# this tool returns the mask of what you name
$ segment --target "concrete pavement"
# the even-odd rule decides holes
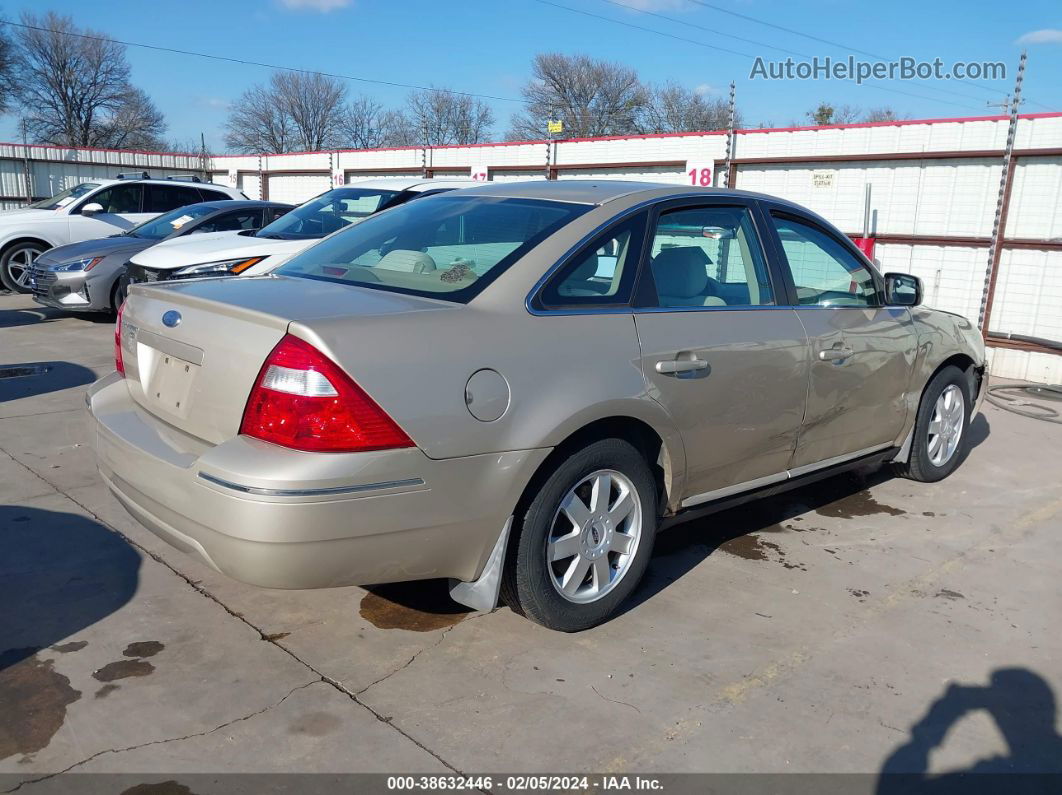
[[[502,608],[490,614],[470,613],[448,601],[442,582],[297,592],[264,590],[234,582],[159,542],[126,514],[97,478],[83,412],[84,388],[112,368],[112,324],[37,307],[28,297],[0,295],[0,367],[39,365],[48,371],[0,380],[0,789],[47,787],[61,771],[135,773],[147,781],[199,772],[851,772],[962,770],[981,762],[1046,770],[1059,746],[1057,714],[1048,696],[1062,688],[1059,579],[1062,562],[1061,428],[987,407],[971,429],[976,446],[954,477],[927,486],[881,475],[845,476],[675,528],[660,538],[647,580],[624,612],[602,627],[572,636],[549,632]]]

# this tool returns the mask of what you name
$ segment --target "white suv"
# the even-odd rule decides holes
[[[201,182],[194,177],[184,175],[152,180],[143,171],[132,175],[119,175],[119,179],[103,179],[86,182],[24,208],[0,212],[0,279],[5,287],[15,292],[29,293],[29,266],[38,255],[53,247],[104,237],[123,232],[159,214],[187,205],[205,201],[247,198],[241,192],[224,186]]]

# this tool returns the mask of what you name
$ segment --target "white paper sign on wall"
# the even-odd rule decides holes
[[[836,172],[831,170],[816,170],[811,172],[812,187],[817,188],[832,189],[834,186],[834,179]]]
[[[693,186],[709,187],[713,185],[714,168],[714,161],[686,160],[686,184]]]
[[[346,176],[344,171],[340,169],[334,169],[332,173],[332,181],[333,187],[340,187],[344,185],[346,180]]]
[[[470,170],[470,176],[472,180],[485,182],[488,181],[489,176],[488,167],[484,166],[472,166]]]

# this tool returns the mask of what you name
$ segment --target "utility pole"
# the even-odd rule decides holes
[[[27,139],[27,129],[24,117],[21,121],[21,126],[23,150],[24,185],[27,204],[33,203],[32,176]]]
[[[204,182],[210,182],[209,165],[204,133],[202,131],[201,134],[200,166]]]
[[[736,89],[735,82],[730,82],[728,130],[724,168],[724,177],[721,187],[729,187],[731,184],[731,163],[734,151],[735,135],[736,107]]]
[[[1021,102],[1022,85],[1027,56],[1026,52],[1022,51],[1019,62],[1013,96],[1007,96],[1004,106],[1009,116],[1009,121],[996,209],[994,219],[983,291],[978,316],[978,325],[983,335],[987,337],[992,301],[997,277],[1003,239],[1005,232],[1010,189],[1012,182],[1012,156],[1018,120],[1018,112]]]

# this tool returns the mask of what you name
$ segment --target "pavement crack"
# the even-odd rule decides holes
[[[616,704],[623,705],[635,710],[639,714],[641,714],[640,708],[628,702],[610,698],[602,694],[595,686],[591,685],[591,689],[601,698],[606,701]]]
[[[316,678],[301,685],[294,687],[278,700],[262,708],[220,724],[210,729],[185,735],[149,741],[120,748],[110,748],[99,751],[61,770],[31,779],[24,780],[13,788],[3,791],[12,794],[26,785],[38,783],[67,773],[92,761],[97,758],[110,754],[119,754],[151,746],[171,743],[206,736],[241,722],[252,719],[278,707],[288,698],[296,692],[321,682]]]
[[[393,716],[385,716],[358,698],[361,693],[353,691],[320,670],[277,641],[268,633],[241,614],[231,608],[195,580],[182,572],[157,553],[150,550],[112,526],[87,506],[52,482],[13,457],[6,449],[0,447],[0,451],[21,467],[79,507],[100,524],[113,532],[144,555],[166,568],[203,597],[213,602],[231,616],[257,632],[261,639],[279,649],[318,677],[320,681],[329,685],[345,695],[356,704],[366,710],[378,720],[390,727],[451,771],[460,775],[462,771],[393,722]],[[435,646],[455,627],[450,627]],[[418,654],[402,667],[408,666]]]
[[[423,654],[438,647],[444,640],[447,635],[457,626],[455,625],[443,630],[437,640],[432,644],[421,649],[416,652],[404,663],[388,673],[370,683],[353,694],[356,696],[360,696],[373,687],[387,680],[407,668],[419,657]]]

